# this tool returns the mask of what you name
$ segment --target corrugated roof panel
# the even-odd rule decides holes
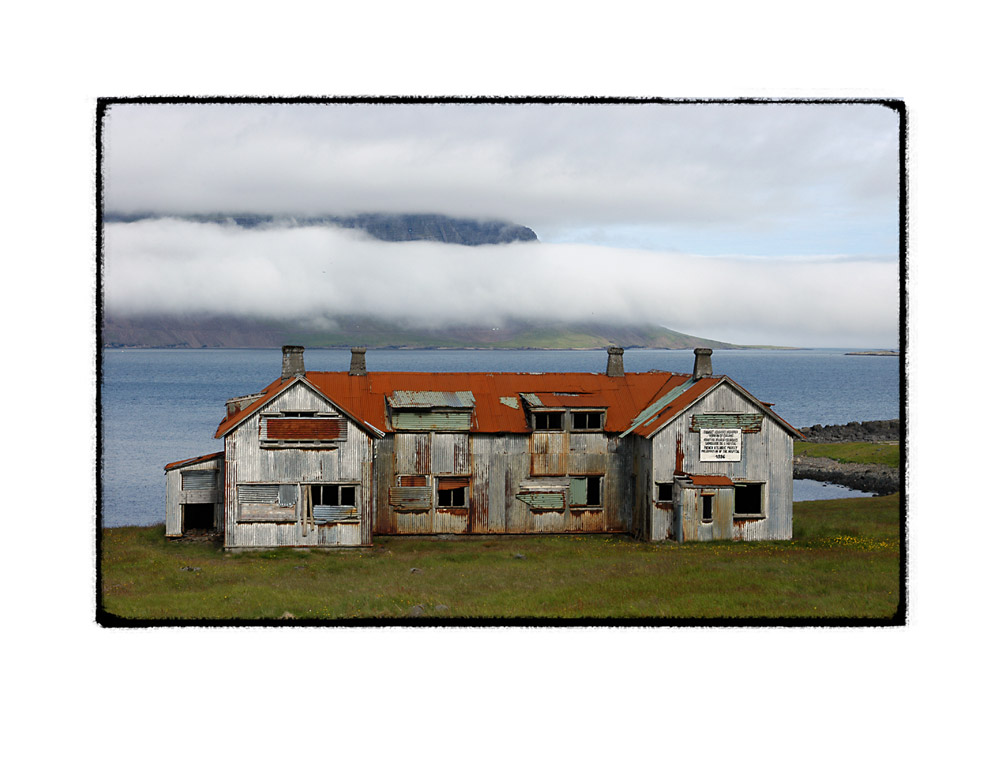
[[[458,408],[465,409],[475,407],[475,397],[471,391],[415,391],[397,390],[387,397],[390,406],[396,408]]]

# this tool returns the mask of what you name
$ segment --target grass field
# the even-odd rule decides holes
[[[872,443],[864,442],[814,443],[803,441],[795,441],[794,446],[794,456],[826,457],[840,462],[878,464],[898,468],[900,464],[900,450],[898,442],[889,443],[885,442]]]
[[[794,504],[794,540],[785,542],[643,543],[620,535],[483,537],[444,539],[419,537],[378,538],[368,550],[278,550],[227,555],[217,544],[165,540],[163,527],[106,528],[102,533],[103,609],[115,616],[134,619],[277,619],[287,612],[299,619],[402,618],[418,616],[425,620],[473,618],[814,618],[891,618],[899,606],[899,496],[806,502]]]

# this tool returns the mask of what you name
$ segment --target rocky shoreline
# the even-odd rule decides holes
[[[899,469],[883,465],[843,463],[824,457],[796,456],[793,465],[793,477],[797,479],[810,479],[830,483],[880,495],[891,494],[900,491]],[[881,421],[851,422],[846,425],[819,425],[799,429],[808,441],[821,443],[854,441],[873,442],[893,442],[899,440],[899,419]]]

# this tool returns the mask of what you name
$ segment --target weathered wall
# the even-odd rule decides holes
[[[183,535],[183,505],[188,504],[210,503],[215,504],[215,514],[214,527],[217,531],[223,527],[223,461],[221,458],[197,463],[186,468],[175,468],[166,472],[166,534],[169,538]],[[183,489],[183,474],[200,473],[214,472],[214,484],[213,488]]]
[[[764,500],[765,519],[734,523],[733,538],[747,540],[777,540],[790,539],[792,535],[792,437],[768,415],[764,416],[760,433],[743,433],[741,461],[737,462],[700,462],[700,434],[689,431],[692,415],[705,413],[760,412],[760,408],[727,384],[720,384],[652,438],[652,483],[672,480],[675,464],[676,437],[682,435],[683,467],[687,473],[726,476],[733,480],[766,481]],[[654,510],[653,538],[658,539],[663,526],[656,523]]]
[[[377,466],[378,486],[376,534],[617,532],[631,530],[633,511],[631,479],[632,457],[631,441],[622,442],[603,433],[534,433],[529,435],[449,433],[432,432],[391,434],[379,443]],[[566,496],[571,477],[603,476],[602,508],[571,508],[567,501],[558,509],[533,509],[516,497],[518,493],[538,486],[554,488]],[[404,509],[390,503],[390,488],[399,486],[399,476],[426,475],[431,497],[430,507],[425,510]],[[468,476],[468,509],[438,509],[434,480],[441,476]]]
[[[371,544],[374,513],[372,498],[373,478],[373,439],[352,421],[348,420],[346,439],[329,448],[262,448],[259,441],[260,414],[290,410],[336,412],[335,408],[306,386],[299,383],[292,386],[242,423],[226,437],[226,466],[225,547],[230,548],[246,548],[284,546],[366,546]],[[311,523],[305,517],[305,505],[302,487],[314,483],[348,483],[358,485],[357,501],[359,520],[355,522],[320,524]],[[294,485],[298,488],[295,506],[285,521],[240,521],[237,486],[251,483]]]

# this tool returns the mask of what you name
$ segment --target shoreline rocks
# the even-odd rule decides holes
[[[899,469],[883,465],[852,463],[844,463],[825,457],[795,456],[793,466],[793,479],[809,479],[830,483],[880,495],[891,494],[900,491]],[[851,422],[845,425],[817,425],[799,429],[808,441],[817,443],[854,442],[899,442],[899,419],[860,422]]]

